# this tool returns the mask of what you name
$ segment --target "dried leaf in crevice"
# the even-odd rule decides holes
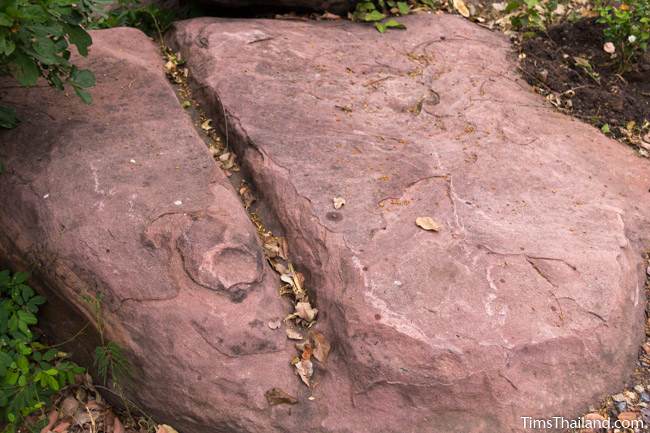
[[[263,245],[266,255],[270,258],[274,258],[278,256],[279,250],[279,245],[275,242],[272,240],[268,242],[267,242]]]
[[[303,338],[302,334],[297,330],[293,328],[287,326],[286,330],[286,334],[289,339],[296,340],[302,340]]]
[[[280,276],[281,281],[288,284],[292,286],[294,285],[293,278],[289,273],[285,273]]]
[[[324,363],[327,361],[328,356],[331,349],[331,345],[327,339],[323,334],[318,331],[311,331],[309,334],[309,338],[312,344],[313,348],[313,357],[316,358],[319,362]]]
[[[301,346],[303,347],[301,357],[302,360],[311,360],[312,355],[313,353],[313,349],[310,343],[308,343]]]
[[[281,275],[285,274],[287,273],[287,269],[281,262],[273,260],[269,260],[270,263],[274,270]]]
[[[239,189],[239,193],[246,209],[250,208],[250,207],[256,200],[256,199],[253,194],[251,188],[243,182],[242,183]]]
[[[420,217],[416,218],[416,225],[425,230],[429,231],[433,231],[437,232],[441,229],[441,225],[430,217]]]
[[[276,237],[279,243],[280,248],[278,252],[278,254],[282,259],[287,260],[288,260],[288,243],[285,237]]]
[[[310,302],[298,302],[295,307],[295,314],[302,319],[308,322],[313,322],[317,316],[318,310],[314,308],[312,308]]]
[[[278,329],[281,325],[281,321],[278,319],[279,320],[269,321],[267,324],[270,329],[274,330]]]
[[[207,119],[201,123],[201,129],[205,131],[209,131],[213,129],[213,127],[211,124],[211,119]]]
[[[298,403],[298,400],[280,388],[275,387],[266,391],[265,394],[266,399],[269,405],[289,404],[293,405]]]
[[[309,387],[311,384],[310,380],[313,375],[313,363],[309,360],[302,359],[297,362],[294,365],[298,374],[303,382]]]

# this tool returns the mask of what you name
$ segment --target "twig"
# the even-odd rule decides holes
[[[91,322],[87,322],[80,330],[71,337],[68,339],[60,343],[48,346],[45,346],[44,349],[49,349],[59,347],[67,344],[73,341],[77,338],[87,329]]]

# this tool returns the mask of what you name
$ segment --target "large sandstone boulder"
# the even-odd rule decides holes
[[[264,393],[275,386],[295,395],[300,386],[288,363],[295,352],[281,330],[272,331],[266,323],[284,317],[290,309],[277,295],[277,278],[264,261],[257,235],[228,180],[214,162],[164,76],[159,48],[143,34],[133,28],[95,31],[90,59],[82,64],[95,70],[98,82],[93,90],[94,104],[86,107],[78,98],[42,86],[22,90],[7,80],[0,84],[0,100],[17,107],[23,123],[12,131],[0,131],[0,158],[7,169],[0,177],[0,255],[14,265],[32,270],[51,302],[63,310],[51,313],[61,320],[48,326],[57,342],[77,332],[84,324],[72,319],[77,313],[94,323],[94,306],[86,298],[100,296],[107,338],[123,346],[134,367],[133,380],[126,383],[130,396],[156,418],[176,425],[182,431],[263,431],[269,416]]]
[[[555,112],[518,77],[507,39],[457,17],[421,15],[405,18],[408,31],[380,34],[372,28],[346,22],[322,23],[204,18],[177,23],[167,40],[187,59],[198,95],[220,120],[226,111],[230,138],[267,203],[287,233],[295,260],[308,275],[321,311],[320,321],[336,345],[329,365],[314,391],[315,402],[301,402],[292,414],[301,413],[300,424],[268,414],[286,432],[523,432],[521,417],[575,416],[608,391],[617,390],[631,370],[643,332],[644,271],[641,253],[650,246],[650,166],[622,145],[608,139],[592,127]],[[442,226],[437,233],[416,226],[417,217],[431,217]],[[345,198],[345,207],[333,209],[333,197]]]
[[[8,169],[0,177],[0,257],[32,271],[62,320],[48,326],[53,336],[62,339],[96,317],[88,297],[101,296],[107,337],[123,346],[135,370],[127,395],[157,419],[172,424],[182,432],[293,433],[522,432],[521,416],[573,416],[605,392],[616,390],[630,371],[642,333],[644,271],[640,254],[649,245],[649,164],[590,127],[549,110],[516,76],[506,41],[457,17],[423,15],[406,19],[409,31],[380,35],[372,28],[346,23],[302,23],[281,21],[200,19],[179,23],[168,39],[187,56],[197,93],[218,120],[227,112],[229,138],[259,190],[261,201],[289,237],[293,261],[306,276],[319,310],[319,326],[334,347],[326,365],[317,365],[312,390],[300,383],[288,361],[297,353],[281,332],[266,325],[290,311],[277,294],[278,281],[264,262],[254,229],[227,179],[217,168],[167,82],[156,45],[135,29],[95,31],[91,58],[81,62],[98,73],[92,107],[45,86],[23,90],[4,80],[0,85],[0,100],[16,105],[24,122],[16,130],[0,132],[0,159]],[[276,387],[298,398],[297,405],[270,405],[264,393]],[[424,231],[414,224],[417,217],[433,217],[441,226],[438,232]],[[345,207],[333,209],[332,198],[344,197]]]

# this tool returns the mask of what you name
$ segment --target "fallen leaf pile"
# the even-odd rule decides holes
[[[77,384],[62,389],[58,394],[50,411],[47,416],[47,424],[41,429],[39,433],[123,433],[127,432],[148,433],[155,431],[159,433],[179,433],[171,427],[166,425],[156,426],[150,418],[142,417],[138,420],[131,418],[123,423],[114,411],[109,403],[105,401],[94,385],[90,376],[86,374],[79,377]]]
[[[318,361],[324,364],[327,360],[331,347],[329,342],[323,334],[317,331],[310,331],[307,339],[299,343],[296,343],[296,347],[300,354],[293,358],[291,363],[295,368],[297,373],[301,379],[308,387],[312,387],[312,378],[314,369],[314,365],[312,361],[312,357]]]
[[[164,68],[168,77],[173,83],[177,85],[178,93],[183,108],[195,107],[198,118],[197,126],[205,135],[208,139],[208,149],[224,171],[227,177],[231,177],[233,172],[239,172],[240,168],[238,163],[236,154],[228,149],[228,145],[223,143],[218,131],[214,126],[211,119],[200,109],[199,104],[193,101],[192,93],[187,81],[189,74],[188,68],[184,67],[184,62],[181,57],[180,53],[175,53],[170,50],[164,49],[163,52],[166,62]],[[248,191],[240,189],[240,195],[244,196]]]
[[[297,374],[305,385],[311,387],[314,368],[312,357],[320,363],[325,363],[331,349],[331,345],[323,334],[313,329],[318,315],[318,309],[313,306],[306,288],[305,276],[295,269],[293,263],[289,260],[288,243],[284,237],[276,236],[267,228],[253,207],[256,200],[252,186],[243,178],[236,188],[252,222],[255,226],[267,260],[271,267],[278,273],[281,284],[278,294],[291,300],[294,310],[282,320],[272,320],[267,323],[269,329],[279,331],[284,324],[287,339],[294,342],[299,355],[290,360]],[[242,175],[231,177],[234,172],[240,172],[236,154],[228,148],[227,142],[224,144],[211,119],[207,117],[193,97],[187,81],[189,72],[179,54],[163,47],[166,72],[171,81],[177,85],[177,93],[184,109],[193,108],[198,118],[196,125],[208,138],[207,146],[232,183]],[[296,404],[297,400],[279,388],[272,388],[264,394],[269,404]],[[333,200],[334,208],[339,209],[345,205],[345,199],[336,196]],[[321,19],[335,19],[334,16],[326,15]]]

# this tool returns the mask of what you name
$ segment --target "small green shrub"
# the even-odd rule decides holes
[[[379,32],[383,33],[389,29],[406,29],[405,25],[389,17],[394,16],[404,16],[410,14],[414,7],[423,7],[436,8],[436,3],[432,0],[405,1],[385,0],[365,0],[357,3],[355,9],[350,15],[351,19],[358,21],[372,23]]]
[[[95,326],[100,338],[100,345],[95,348],[94,357],[94,365],[99,376],[102,380],[103,385],[109,385],[109,381],[115,387],[121,389],[125,381],[131,379],[131,365],[125,355],[122,348],[116,343],[106,339],[102,298],[100,293],[94,296],[84,295],[83,298],[92,308],[95,321]]]
[[[45,302],[44,298],[35,294],[34,290],[26,284],[28,275],[24,273],[17,273],[13,275],[7,270],[0,272],[0,424],[6,424],[4,432],[14,432],[26,416],[43,408],[51,396],[65,386],[75,382],[75,376],[84,372],[83,368],[68,360],[66,354],[37,342],[30,327],[37,324],[38,307]]]
[[[556,14],[559,5],[567,4],[567,0],[511,0],[506,7],[505,12],[511,14],[510,21],[513,27],[518,30],[538,30],[545,31],[552,25],[557,23],[561,17]]]
[[[100,29],[125,26],[138,28],[150,36],[161,37],[163,33],[170,27],[172,22],[177,18],[177,13],[174,11],[163,9],[154,4],[143,4],[138,0],[118,0],[115,6],[103,16],[93,22],[89,27]]]
[[[95,76],[88,70],[80,69],[70,62],[71,45],[75,46],[80,55],[86,56],[92,41],[90,36],[84,28],[92,16],[102,13],[102,9],[110,0],[0,0],[0,75],[11,75],[23,86],[33,86],[41,76],[52,86],[62,91],[67,83],[84,102],[89,103],[93,100],[87,89],[95,85]],[[0,106],[0,127],[7,128],[16,126],[17,120],[13,108]]]
[[[650,38],[650,0],[632,0],[627,3],[621,3],[616,6],[609,3],[599,2],[596,9],[599,15],[598,22],[605,25],[604,34],[606,41],[613,43],[616,49],[616,54],[620,60],[620,68],[623,72],[642,55],[647,51]]]

